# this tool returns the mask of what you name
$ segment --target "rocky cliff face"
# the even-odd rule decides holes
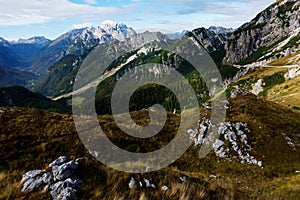
[[[260,54],[266,53],[268,50],[273,48],[293,34],[295,36],[299,35],[300,19],[300,11],[299,7],[300,5],[300,1],[296,0],[285,0],[283,1],[278,1],[266,9],[255,17],[251,22],[247,23],[242,26],[231,35],[229,39],[226,43],[225,48],[227,51],[225,58],[223,60],[223,64],[233,64],[238,63],[248,57],[255,52],[261,50]],[[257,59],[261,57],[260,55],[255,56]],[[275,56],[270,54],[268,58]],[[292,46],[288,47],[292,49]],[[265,47],[265,49],[261,48]],[[288,51],[292,51],[291,49]]]
[[[226,28],[218,26],[219,27],[214,26],[210,26],[209,29],[211,31],[215,32],[217,34],[227,34],[231,33],[235,31],[235,29],[231,28]]]
[[[197,39],[209,53],[222,49],[227,38],[225,32],[224,34],[222,33],[219,34],[213,31],[213,30],[203,28],[200,28],[193,30],[193,32]]]

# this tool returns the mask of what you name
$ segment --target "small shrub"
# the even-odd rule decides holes
[[[291,107],[295,110],[299,110],[298,111],[300,110],[300,107],[295,106]]]

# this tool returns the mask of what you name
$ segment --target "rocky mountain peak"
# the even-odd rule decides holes
[[[285,0],[283,1],[278,1],[260,13],[250,22],[246,23],[234,32],[226,43],[225,48],[227,51],[226,55],[223,61],[225,65],[226,64],[233,64],[238,63],[248,57],[255,52],[261,49],[262,54],[273,48],[281,42],[288,38],[292,34],[296,35],[299,34],[300,18],[299,19],[300,13],[300,2],[297,0]],[[277,55],[270,54],[267,58],[264,58],[264,60],[270,60]],[[259,60],[260,56],[261,55],[257,55],[254,60]],[[294,32],[298,30],[298,34]],[[253,62],[250,59],[249,63]]]
[[[108,20],[106,21],[105,21],[95,30],[97,30],[101,32],[104,30],[106,33],[111,34],[113,38],[118,40],[120,41],[124,41],[124,40],[133,36],[136,35],[136,31],[126,25],[122,23],[118,23]]]
[[[219,27],[214,26],[210,26],[208,29],[213,32],[217,34],[226,34],[231,33],[235,31],[235,29],[231,28],[226,28],[218,26]]]
[[[2,42],[6,41],[4,38],[0,37],[0,42]]]
[[[8,41],[5,39],[1,37],[0,38],[0,45],[3,46],[9,46],[10,45]]]
[[[199,28],[192,31],[198,40],[208,52],[211,52],[222,49],[226,40],[226,37],[223,35],[216,34],[215,32],[208,29],[203,28]]]
[[[103,24],[100,25],[100,29],[101,28],[109,32],[109,31],[114,30],[124,30],[128,29],[127,25],[122,23],[118,23],[110,20],[107,20],[101,23]]]
[[[67,45],[69,45],[73,43],[78,43],[78,39],[79,40],[86,44],[93,43],[92,45],[94,46],[101,43],[105,43],[113,39],[119,40],[120,41],[124,41],[124,40],[133,36],[137,34],[136,33],[131,27],[127,27],[127,25],[120,23],[121,24],[111,21],[104,21],[100,26],[94,27],[88,27],[79,29],[75,29],[68,32],[64,34],[55,40],[51,45],[52,46],[57,45],[59,42],[68,40],[69,41]]]
[[[94,47],[100,44],[106,43],[114,40],[123,41],[136,35],[136,32],[131,28],[124,24],[110,21],[104,21],[100,26],[96,27],[88,27],[79,29],[75,29],[68,32],[62,35],[52,42],[49,47],[41,51],[37,56],[33,62],[34,62],[31,67],[34,72],[39,73],[44,73],[48,68],[67,55],[81,55],[85,52]]]

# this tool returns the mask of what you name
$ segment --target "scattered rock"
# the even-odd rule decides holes
[[[147,188],[150,187],[154,188],[155,189],[156,189],[156,185],[155,187],[154,183],[150,183],[150,180],[149,180],[145,178],[143,178],[143,179],[145,183]]]
[[[43,178],[40,176],[36,176],[28,180],[24,183],[22,188],[21,191],[24,192],[30,192],[38,190],[38,189],[43,183]]]
[[[50,184],[52,183],[53,179],[51,172],[48,172],[40,170],[32,170],[34,171],[30,171],[24,174],[21,181],[21,184],[23,184],[22,190],[20,191],[25,192],[30,192],[38,190],[40,186],[45,185],[46,185],[45,187]]]
[[[58,181],[59,180],[63,180],[72,177],[73,173],[74,175],[74,170],[76,170],[78,166],[78,162],[72,160],[67,163],[65,163],[59,166],[53,166],[52,171],[53,169],[54,180]]]
[[[205,104],[201,104],[205,107],[205,109],[209,110],[213,109],[211,107],[208,103],[203,103]]]
[[[149,172],[153,171],[153,168],[151,166],[147,166],[145,172]]]
[[[50,192],[53,199],[63,199],[64,195],[66,195],[66,199],[70,199],[71,200],[70,197],[74,196],[75,193],[75,196],[78,188],[84,183],[79,179],[75,179],[73,180],[69,178],[64,181],[60,181],[51,186],[51,192]],[[71,189],[73,190],[70,190]]]
[[[31,171],[30,171],[24,174],[22,178],[21,183],[23,183],[30,179],[35,178],[33,177],[37,177],[36,176],[41,174],[42,170],[33,170]]]
[[[257,163],[258,167],[261,167],[262,169],[263,165],[262,161],[258,161]]]
[[[218,177],[215,175],[211,175],[208,177],[216,179]]]
[[[146,187],[150,187],[150,181],[147,179],[143,178],[144,182],[146,183]]]
[[[257,82],[252,85],[252,90],[250,92],[256,95],[257,95],[262,92],[264,91],[263,85],[264,85],[262,78],[261,80],[260,78]]]
[[[46,184],[51,184],[53,181],[53,176],[51,172],[45,172],[42,177],[43,178],[43,182]]]
[[[65,156],[60,156],[60,157],[51,163],[50,162],[49,167],[59,166],[60,165],[68,161],[69,159]]]
[[[168,186],[165,185],[161,187],[161,190],[166,191],[169,189]]]
[[[283,133],[282,134],[283,136],[289,146],[294,150],[296,150],[296,146],[293,141],[287,134]]]
[[[66,188],[64,188],[59,195],[55,198],[53,199],[64,200],[77,200],[77,195],[76,197],[77,190],[73,189],[75,188],[68,187]]]
[[[136,183],[135,179],[132,177],[131,178],[129,184],[129,188],[131,189],[135,187]]]
[[[290,69],[289,70],[285,75],[284,74],[286,80],[292,79],[296,77],[300,76],[300,67],[295,67]]]
[[[178,178],[181,180],[179,181],[183,182],[187,182],[187,177],[186,176],[182,176]]]
[[[83,181],[77,178],[75,172],[78,166],[78,162],[85,161],[88,159],[86,158],[80,158],[75,160],[70,160],[65,156],[60,156],[60,157],[48,165],[52,168],[52,171],[35,170],[25,173],[22,178],[21,183],[23,185],[22,192],[29,192],[36,191],[42,188],[42,192],[46,192],[50,191],[51,196],[55,200],[76,200],[77,198],[76,194],[78,190],[82,185]]]
[[[75,162],[80,163],[84,163],[88,161],[89,159],[87,157],[83,157],[81,158],[77,158],[75,161]]]
[[[152,182],[148,179],[144,178],[141,179],[143,180],[138,181],[138,184],[140,188],[151,188],[156,189],[156,187],[154,183],[150,183]],[[132,177],[131,178],[128,185],[130,189],[133,189],[136,185],[137,181]]]
[[[210,119],[203,119],[199,124],[199,129],[190,129],[187,131],[190,136],[190,139],[194,141],[194,145],[197,146],[205,144],[212,145],[215,153],[218,157],[224,158],[235,157],[235,156],[239,159],[241,164],[253,164],[262,167],[263,165],[262,161],[257,160],[249,153],[252,149],[248,143],[248,138],[247,134],[251,131],[247,128],[247,124],[242,123],[238,122],[235,123],[231,122],[223,122],[216,126],[218,131],[219,139],[215,139],[213,143],[209,137],[211,133],[208,133],[213,126]],[[232,155],[233,152],[235,152],[235,155]],[[225,141],[229,141],[225,144]],[[233,149],[234,151],[229,150]]]

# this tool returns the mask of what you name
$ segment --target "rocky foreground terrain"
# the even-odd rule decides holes
[[[220,137],[214,145],[214,150],[206,157],[199,159],[199,144],[204,141],[205,127],[209,126],[210,122],[202,118],[199,122],[199,129],[187,131],[194,143],[181,158],[168,167],[158,171],[141,174],[131,174],[116,171],[106,167],[92,157],[82,144],[77,135],[71,115],[53,113],[14,107],[8,108],[2,107],[0,113],[1,165],[1,173],[0,198],[25,199],[44,199],[55,198],[68,192],[80,199],[179,199],[189,199],[193,198],[202,199],[233,199],[295,199],[299,198],[300,178],[300,159],[299,155],[300,147],[300,116],[298,112],[275,103],[268,102],[249,93],[243,93],[229,100],[226,122],[220,125]],[[162,139],[154,138],[144,141],[128,140],[116,127],[110,115],[99,116],[99,122],[106,131],[108,137],[115,143],[125,149],[136,152],[147,151],[165,145],[173,136],[173,130],[179,122],[177,115],[169,114],[174,123],[167,123],[166,128],[162,130]],[[147,111],[132,112],[133,119],[142,124],[148,119]],[[203,113],[210,111],[202,107]],[[31,184],[36,181],[38,186]],[[124,146],[124,140],[128,141]],[[75,158],[84,158],[79,160]]]

